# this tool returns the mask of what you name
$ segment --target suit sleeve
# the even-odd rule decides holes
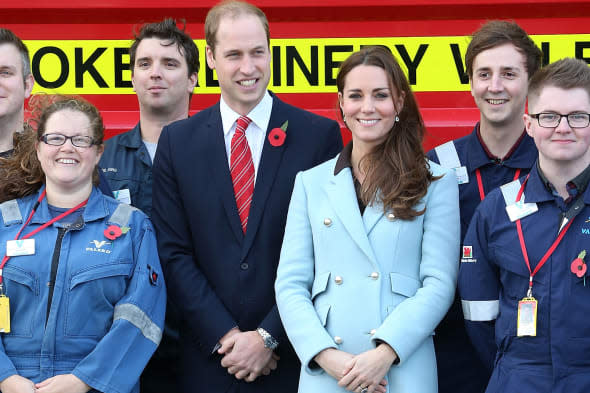
[[[311,295],[311,290],[314,279],[314,257],[312,231],[307,208],[308,203],[301,173],[296,178],[293,194],[291,199],[275,287],[278,308],[288,336],[306,371],[311,374],[324,372],[321,368],[310,368],[310,363],[317,354],[328,347],[336,348],[333,340],[322,324],[312,302]]]
[[[324,131],[326,137],[317,144],[316,152],[317,152],[313,166],[318,165],[336,156],[343,148],[342,138],[339,125],[334,121],[326,119],[322,119],[325,126],[322,126],[320,131]],[[287,340],[276,304],[267,315],[260,325],[264,329],[270,334],[281,344]]]
[[[440,164],[439,160],[435,150],[433,149],[432,149],[426,153],[426,157],[431,161],[436,162],[434,163]]]
[[[373,337],[375,345],[382,340],[387,343],[397,352],[401,364],[414,353],[426,338],[431,336],[435,328],[445,315],[454,298],[458,268],[458,254],[460,238],[460,227],[457,184],[452,172],[447,172],[442,178],[432,183],[426,201],[426,208],[423,221],[423,232],[419,273],[422,285],[414,295],[401,302],[386,318]]]
[[[212,288],[206,277],[198,267],[191,237],[190,223],[188,221],[177,180],[178,176],[189,176],[190,168],[177,168],[174,164],[174,157],[171,151],[172,144],[169,129],[164,127],[158,145],[153,168],[153,220],[157,235],[159,252],[169,290],[169,297],[181,314],[194,338],[204,346],[205,352],[211,353],[219,340],[225,333],[237,325],[235,320]]]
[[[72,373],[94,389],[107,393],[130,392],[137,383],[141,373],[160,342],[164,323],[166,303],[166,290],[157,253],[155,236],[151,225],[146,217],[141,224],[138,220],[130,225],[131,231],[142,228],[132,244],[135,261],[134,270],[125,294],[116,304],[114,310],[113,323],[109,331],[98,343],[91,353],[79,362]],[[133,236],[131,232],[124,236]]]
[[[473,217],[464,241],[464,248],[471,247],[472,258],[463,258],[460,266],[459,279],[458,283],[467,332],[473,344],[481,359],[489,370],[493,369],[494,360],[497,350],[495,342],[495,321],[499,311],[499,279],[497,267],[492,262],[488,247],[490,239],[485,211],[497,211],[490,207],[492,199],[486,198],[477,209]]]

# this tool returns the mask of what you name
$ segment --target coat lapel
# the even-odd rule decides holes
[[[365,211],[362,218],[367,236],[371,233],[372,230],[380,219],[384,217],[383,210],[383,206],[380,202],[375,202],[371,205],[366,207]]]
[[[287,129],[287,137],[283,145],[279,146],[271,146],[268,140],[268,133],[274,128],[280,127],[288,118],[288,113],[284,111],[282,102],[277,98],[273,96],[273,105],[270,120],[266,132],[263,147],[261,159],[259,166],[253,197],[248,219],[248,224],[242,251],[242,258],[244,258],[252,245],[259,227],[260,222],[263,214],[265,205],[279,168],[284,151],[287,148],[289,139]]]
[[[221,199],[229,222],[236,239],[241,243],[244,237],[241,227],[241,224],[234,195],[233,186],[229,169],[228,161],[223,134],[221,117],[218,103],[211,111],[207,126],[207,146],[211,147],[208,151],[208,161],[211,172],[211,177],[217,188]]]
[[[354,241],[374,265],[376,263],[376,258],[367,236],[363,218],[360,214],[352,177],[349,168],[346,168],[341,171],[329,181],[325,188],[333,208],[349,234]]]

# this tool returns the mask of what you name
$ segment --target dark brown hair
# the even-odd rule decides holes
[[[102,118],[97,108],[87,101],[78,97],[55,95],[38,95],[31,98],[29,105],[32,111],[31,118],[26,122],[22,133],[15,133],[14,142],[14,152],[11,157],[0,160],[0,175],[3,180],[0,185],[0,202],[16,198],[20,198],[35,193],[45,181],[45,175],[37,157],[36,146],[45,131],[46,124],[51,115],[63,110],[69,110],[81,112],[88,117],[95,145],[102,146],[104,137],[104,127]],[[93,183],[98,185],[98,166],[93,175]]]
[[[154,38],[166,41],[165,46],[176,45],[179,51],[184,57],[186,61],[189,77],[194,73],[198,73],[200,66],[198,48],[192,39],[185,31],[186,24],[182,20],[183,26],[182,30],[178,28],[175,19],[167,18],[159,22],[146,24],[140,28],[139,32],[134,35],[134,40],[129,50],[131,71],[134,72],[137,48],[143,39]]]
[[[22,68],[22,72],[23,80],[26,80],[30,73],[31,73],[29,52],[27,47],[20,38],[15,35],[12,31],[4,28],[0,28],[0,44],[10,44],[16,47],[19,52],[21,56]]]
[[[366,177],[362,185],[361,198],[366,205],[372,204],[378,197],[384,205],[384,211],[392,211],[399,218],[408,220],[423,214],[425,209],[418,211],[413,209],[426,194],[429,184],[435,179],[431,173],[422,146],[422,140],[424,133],[424,125],[417,103],[404,73],[390,51],[382,47],[376,46],[366,48],[354,53],[342,63],[337,78],[337,86],[339,93],[343,94],[348,73],[356,67],[362,65],[376,66],[384,70],[389,82],[390,90],[395,103],[395,97],[403,97],[403,108],[397,108],[399,120],[395,122],[384,141],[361,159],[359,164]]]
[[[536,101],[544,87],[549,86],[553,86],[561,89],[568,90],[578,88],[584,89],[587,93],[590,100],[590,69],[585,61],[573,58],[565,58],[544,67],[536,73],[530,81],[528,90],[529,104]]]
[[[217,37],[216,36],[221,19],[227,16],[233,19],[243,15],[253,15],[259,18],[265,32],[268,45],[270,49],[270,34],[268,21],[263,11],[257,7],[249,3],[241,1],[230,0],[221,2],[209,10],[205,22],[205,37],[207,45],[211,48],[211,51],[214,55]]]
[[[542,52],[524,30],[517,24],[513,22],[496,20],[489,21],[482,25],[481,28],[474,33],[466,51],[465,57],[466,71],[471,80],[473,77],[473,64],[477,55],[486,50],[506,44],[512,44],[525,58],[525,65],[529,80],[541,66]]]

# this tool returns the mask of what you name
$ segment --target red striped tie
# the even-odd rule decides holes
[[[241,116],[237,121],[236,129],[231,141],[230,168],[236,202],[243,232],[246,233],[249,212],[251,204],[254,187],[254,182],[255,172],[251,152],[246,137],[245,132],[251,120],[247,117]]]

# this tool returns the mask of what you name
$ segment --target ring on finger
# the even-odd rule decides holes
[[[368,391],[368,386],[366,387],[361,386],[363,385],[358,386],[361,388],[360,393],[367,393]]]

